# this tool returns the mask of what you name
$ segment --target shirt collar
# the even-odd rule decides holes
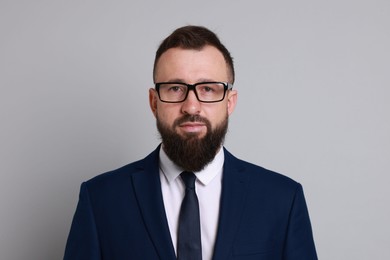
[[[215,176],[222,172],[224,161],[224,154],[222,146],[221,147],[212,161],[202,170],[198,172],[194,172],[198,180],[204,185],[206,185],[211,182]],[[165,177],[169,183],[175,180],[184,170],[178,166],[172,161],[161,147],[159,154],[160,164],[160,168]]]

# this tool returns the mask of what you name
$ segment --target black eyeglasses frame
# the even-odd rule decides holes
[[[155,83],[155,89],[158,95],[161,102],[168,103],[181,103],[185,101],[187,99],[189,91],[194,91],[196,97],[199,102],[206,103],[214,103],[221,102],[225,98],[227,90],[231,90],[233,88],[233,84],[226,82],[218,82],[211,81],[207,82],[200,82],[193,84],[189,84],[182,82],[161,82]],[[203,84],[222,84],[224,87],[224,92],[222,98],[218,100],[214,101],[204,101],[199,99],[196,89],[196,86]],[[160,94],[160,86],[163,84],[178,84],[187,86],[187,90],[186,94],[183,99],[184,100],[178,101],[170,101],[162,100]]]

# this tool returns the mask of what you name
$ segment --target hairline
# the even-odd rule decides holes
[[[159,57],[155,60],[153,68],[153,80],[155,84],[156,82],[157,66],[160,60],[164,53],[171,49],[191,50],[201,51],[205,49],[207,47],[214,47],[222,56],[225,62],[227,71],[227,75],[229,83],[233,84],[234,82],[233,73],[232,69],[223,52],[216,47],[216,46],[212,44],[207,43],[202,46],[198,48],[187,48],[179,45],[179,46],[172,47],[167,49],[163,52],[161,53]]]

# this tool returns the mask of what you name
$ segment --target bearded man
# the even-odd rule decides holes
[[[153,76],[155,86],[149,90],[149,101],[162,141],[155,151],[142,160],[130,164],[114,171],[100,175],[82,184],[78,204],[67,243],[64,260],[77,260],[127,259],[136,260],[202,260],[256,259],[261,260],[317,260],[310,221],[301,185],[287,177],[235,158],[222,146],[228,127],[228,119],[237,104],[237,91],[232,88],[235,80],[233,60],[229,52],[214,33],[206,28],[197,26],[186,26],[177,29],[162,42],[156,53]]]

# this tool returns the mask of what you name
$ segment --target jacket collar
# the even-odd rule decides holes
[[[147,230],[157,252],[161,259],[175,260],[176,258],[170,234],[162,197],[161,187],[159,175],[159,153],[160,145],[152,153],[145,158],[139,166],[139,171],[132,175],[133,183],[136,196]]]
[[[245,203],[247,188],[247,174],[244,174],[245,168],[242,163],[225,149],[224,148],[225,160],[223,172],[222,189],[219,217],[219,223],[213,259],[218,260],[228,259],[231,252],[234,239],[238,228]]]

